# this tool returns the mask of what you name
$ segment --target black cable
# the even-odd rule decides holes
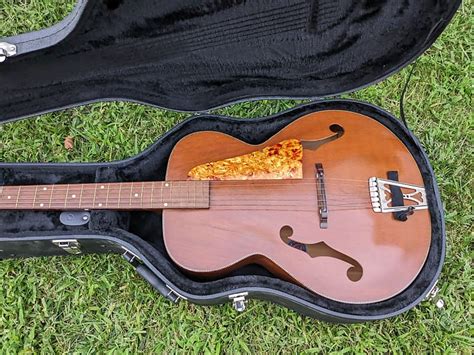
[[[405,126],[409,129],[406,119],[405,115],[404,106],[405,94],[407,90],[408,86],[417,63],[418,62],[414,62],[411,69],[401,94],[400,101],[400,116],[402,121]],[[432,28],[429,33],[421,47],[425,49],[426,51],[427,44],[431,41],[433,33],[435,33],[442,26],[443,26],[446,21],[445,19],[442,19],[436,23]]]
[[[416,68],[416,62],[414,62],[405,83],[401,93],[400,100],[400,116],[402,121],[406,128],[409,128],[406,119],[404,107],[405,95],[410,81],[415,68]]]

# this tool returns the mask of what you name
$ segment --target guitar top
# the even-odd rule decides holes
[[[316,293],[333,300],[349,303],[373,303],[393,297],[404,290],[415,279],[425,262],[431,244],[431,225],[422,177],[417,165],[405,145],[387,128],[369,117],[345,111],[324,111],[299,118],[262,144],[251,145],[219,132],[198,132],[185,137],[176,145],[170,157],[166,177],[168,181],[210,180],[210,208],[205,210],[181,210],[171,209],[163,211],[163,222],[165,245],[173,261],[185,271],[203,277],[221,277],[232,270],[250,263],[260,264],[281,278],[301,285]]]

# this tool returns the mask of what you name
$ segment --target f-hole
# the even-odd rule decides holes
[[[334,134],[322,139],[311,141],[302,141],[303,148],[306,149],[314,151],[323,145],[338,139],[342,137],[343,136],[345,132],[343,127],[337,124],[333,124],[329,126],[329,130],[334,133]]]
[[[289,238],[293,235],[293,228],[287,225],[280,228],[280,237],[284,243],[307,254],[312,258],[321,257],[331,257],[345,262],[351,265],[348,269],[346,274],[348,279],[354,282],[358,281],[362,278],[363,272],[362,266],[354,259],[349,256],[334,249],[324,242],[320,242],[312,244],[306,244],[295,241]]]

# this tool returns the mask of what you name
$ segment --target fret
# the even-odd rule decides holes
[[[79,200],[79,207],[80,209],[82,205],[82,201],[84,189],[84,184],[81,184],[81,188]]]
[[[174,183],[170,182],[169,183],[169,196],[168,201],[170,202],[166,202],[164,205],[165,207],[172,207],[172,203],[173,189]],[[170,205],[171,203],[171,206]]]
[[[181,198],[181,192],[180,183],[178,182],[173,183],[175,192],[171,197],[172,203],[172,207],[180,207],[182,199]]]
[[[0,186],[0,197],[3,199],[1,200],[5,199],[4,203],[5,202],[7,205],[9,202],[10,199],[11,201],[11,196],[9,192],[8,193],[9,188],[2,186]]]
[[[186,200],[189,205],[190,203],[189,189],[189,185],[185,186],[186,188],[187,195],[187,199]],[[194,204],[191,206],[195,206],[195,201]]]
[[[199,199],[202,200],[203,198],[203,187],[202,189],[203,185],[201,183],[199,186]]]
[[[190,185],[188,184],[182,183],[181,185],[182,207],[188,207],[193,205],[189,199],[189,189]]]
[[[173,185],[174,189],[174,193],[170,193],[171,207],[179,207],[180,201],[180,195],[179,182],[174,182]]]
[[[130,195],[131,201],[130,207],[133,205],[131,204],[136,202],[134,201],[140,196],[134,191],[134,187],[135,185],[132,181],[132,183],[124,186],[130,186]]]
[[[141,196],[140,200],[141,204],[141,207],[143,207],[144,195],[144,188],[145,184],[143,181],[142,183]]]
[[[152,207],[153,209],[153,197],[155,185],[154,181],[153,183],[152,181],[151,186],[150,202],[151,209]]]
[[[97,190],[99,186],[100,185],[95,185],[94,192],[93,200],[92,205],[92,207],[95,207],[96,206]]]
[[[201,183],[201,189],[202,201],[206,201],[206,197],[207,197],[207,201],[206,203],[209,204],[209,182],[207,182],[207,185]],[[206,195],[206,193],[205,186],[207,190],[207,196]]]
[[[160,201],[160,207],[159,205],[160,209],[164,204],[164,199],[163,195],[164,187],[166,184],[167,183],[161,183]]]
[[[64,200],[64,207],[67,207],[67,204],[69,192],[69,187],[70,189],[69,183],[67,186],[65,199]]]
[[[172,196],[171,197],[172,203],[172,207],[179,207],[181,203],[181,191],[179,182],[175,182],[174,184],[173,182],[174,188],[174,192]]]
[[[120,184],[119,187],[119,191],[118,198],[117,207],[120,207],[121,200],[122,188],[123,184]]]
[[[104,206],[106,197],[105,185],[103,184],[95,184],[94,189],[92,201],[92,208],[101,208]]]
[[[37,196],[38,190],[38,186],[36,186],[35,189],[34,196],[33,200],[32,207],[35,207],[36,203]]]
[[[110,183],[109,185],[108,183],[107,188],[106,202],[105,204],[108,209],[109,203],[110,187]]]
[[[54,185],[50,185],[52,186],[42,186],[41,189],[41,193],[40,191],[41,196],[40,200],[38,202],[38,206],[45,209],[47,208],[51,208],[51,203],[53,199],[53,191]]]
[[[53,196],[54,186],[56,185],[52,185],[50,189],[50,193],[49,204],[49,208],[51,208]]]
[[[16,208],[18,208],[18,204],[19,204],[20,197],[22,186],[19,186],[18,189],[17,193],[16,204],[15,203]]]

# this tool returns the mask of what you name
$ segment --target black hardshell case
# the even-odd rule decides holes
[[[428,48],[447,25],[461,3],[456,0],[353,1],[305,0],[295,1],[243,0],[169,1],[155,0],[79,0],[75,10],[60,23],[48,29],[0,40],[0,54],[7,58],[0,66],[3,94],[0,98],[0,123],[91,102],[117,99],[140,102],[181,111],[204,111],[238,101],[269,97],[285,97],[300,98],[333,96],[372,84],[392,74],[406,65]],[[317,100],[271,117],[245,120],[202,113],[178,125],[140,155],[123,161],[95,164],[28,164],[0,163],[0,185],[54,183],[76,183],[122,181],[150,181],[163,179],[169,154],[177,141],[187,134],[201,130],[217,130],[254,144],[264,141],[292,121],[308,113],[329,109],[347,110],[368,115],[391,129],[406,145],[419,165],[428,195],[432,222],[432,243],[428,258],[420,274],[409,288],[391,299],[373,304],[343,304],[314,294],[300,287],[273,277],[259,266],[249,266],[219,280],[205,282],[193,280],[180,272],[170,260],[163,245],[160,216],[152,213],[93,211],[82,226],[61,223],[70,216],[54,212],[0,212],[0,259],[85,253],[121,253],[162,295],[175,302],[182,298],[198,304],[232,303],[241,311],[247,298],[260,298],[281,304],[304,314],[328,321],[355,322],[387,318],[411,309],[431,293],[442,267],[445,251],[445,230],[442,206],[433,171],[426,155],[416,137],[395,117],[382,109],[366,103],[349,100]]]

